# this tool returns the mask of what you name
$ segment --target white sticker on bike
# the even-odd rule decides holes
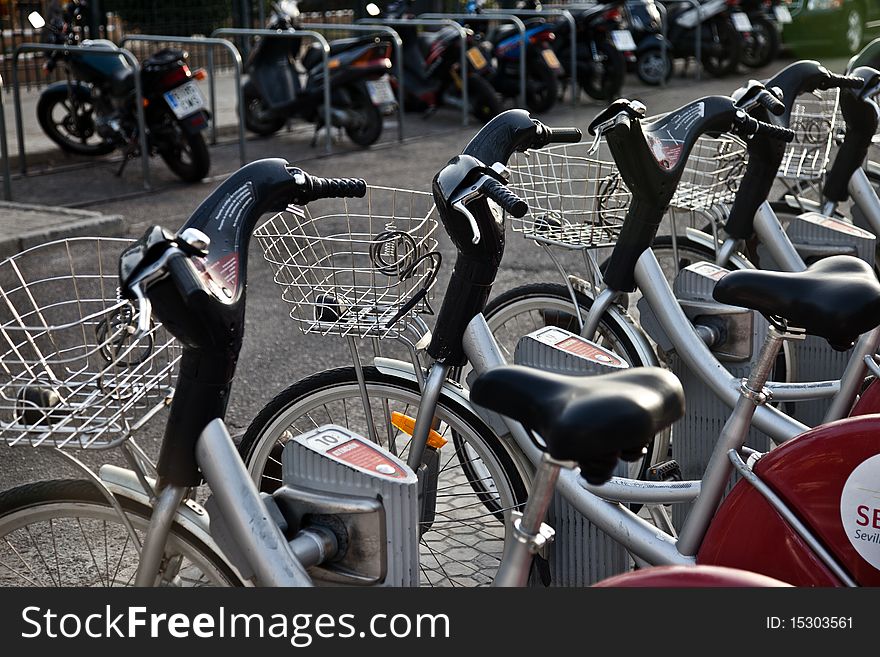
[[[841,521],[848,539],[859,555],[874,567],[880,570],[880,455],[876,455],[864,461],[852,471],[843,487],[840,504]]]

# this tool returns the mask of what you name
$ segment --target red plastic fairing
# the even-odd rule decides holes
[[[857,552],[841,521],[841,498],[847,479],[859,465],[880,453],[880,414],[841,420],[807,432],[761,458],[753,470],[808,527],[856,582],[863,586],[880,586],[880,572]],[[698,563],[725,565],[757,571],[802,586],[839,585],[838,581],[757,491],[742,480],[723,503],[711,526],[698,555]],[[858,513],[858,509],[847,509],[846,513]]]
[[[702,588],[717,587],[731,588],[750,587],[786,587],[790,585],[778,580],[759,574],[728,568],[713,566],[665,566],[639,570],[609,578],[593,585],[599,587]]]
[[[874,379],[860,396],[849,415],[850,417],[880,413],[880,381]]]

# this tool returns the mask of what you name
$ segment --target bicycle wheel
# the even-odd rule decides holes
[[[138,550],[117,513],[93,483],[83,480],[51,480],[28,484],[0,493],[0,586],[129,586],[133,585],[138,563]],[[241,586],[241,581],[221,558],[184,528],[174,525],[169,536],[163,561],[162,585],[171,586]],[[127,498],[119,497],[119,501],[140,540],[146,535],[151,509]]]
[[[491,300],[484,311],[487,323],[506,358],[512,362],[515,347],[520,337],[545,326],[555,326],[576,333],[581,331],[568,288],[562,284],[536,283],[521,286],[510,290]],[[633,367],[656,365],[656,359],[653,353],[636,344],[621,325],[606,315],[599,320],[597,343],[620,357]],[[629,464],[629,475],[640,479],[650,464],[667,458],[669,439],[668,431],[660,434],[649,449],[648,458]],[[576,292],[581,317],[586,320],[594,300],[582,293]],[[633,323],[628,314],[622,313],[625,322]]]
[[[437,495],[433,518],[422,520],[420,545],[421,582],[428,586],[474,586],[491,584],[501,558],[506,528],[505,514],[525,502],[526,490],[513,461],[489,428],[470,410],[448,398],[441,397],[435,416],[435,430],[449,442],[440,451],[440,464],[436,485],[425,492],[425,496]],[[240,451],[255,481],[263,491],[270,492],[281,484],[281,450],[290,438],[327,423],[341,425],[369,437],[366,415],[354,368],[348,367],[322,372],[305,379],[284,390],[263,409],[250,425],[240,444]],[[372,366],[363,369],[372,415],[380,443],[406,461],[410,438],[390,424],[393,411],[415,418],[421,395],[415,382],[385,374]]]

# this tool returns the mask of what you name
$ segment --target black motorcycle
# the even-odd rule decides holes
[[[749,19],[752,27],[752,38],[743,49],[741,60],[744,65],[753,68],[760,68],[775,60],[779,53],[781,41],[782,22],[791,22],[791,15],[786,4],[779,0],[740,0],[740,9],[745,12]]]
[[[403,42],[403,63],[405,98],[404,108],[408,111],[425,111],[427,116],[442,105],[461,108],[463,83],[460,71],[460,33],[455,27],[444,27],[435,32],[419,32],[417,26],[394,25]],[[479,121],[487,122],[503,110],[501,102],[489,79],[494,75],[494,71],[486,56],[475,40],[473,30],[467,29],[467,53],[468,63],[466,80],[470,113]],[[413,0],[397,0],[389,5],[385,14],[388,18],[403,19],[416,17],[412,8]],[[381,9],[373,2],[365,7],[368,14],[375,17],[382,15]]]
[[[47,136],[67,152],[89,156],[104,155],[121,148],[124,156],[119,175],[128,161],[140,155],[139,130],[136,111],[135,75],[141,76],[148,146],[151,155],[158,154],[175,174],[187,182],[198,182],[206,176],[210,167],[209,151],[201,132],[208,127],[209,119],[205,101],[195,80],[204,78],[204,71],[191,72],[186,63],[187,52],[164,48],[154,54],[136,71],[123,56],[92,55],[80,52],[48,51],[44,69],[50,73],[61,61],[65,66],[67,79],[49,85],[42,92],[37,104],[37,120]],[[37,14],[31,14],[30,20],[35,29],[46,28],[48,33],[47,43],[116,49],[115,43],[104,40],[79,40],[79,28],[86,5],[80,0],[67,3],[58,21],[48,24]]]
[[[699,29],[700,41],[700,60],[706,72],[715,77],[721,77],[736,71],[740,60],[748,22],[747,17],[737,11],[738,0],[703,0],[699,11],[688,2],[680,0],[665,0],[661,3],[667,8],[667,34],[672,50],[673,57],[687,59],[695,56],[695,31]],[[747,19],[739,19],[738,24],[734,24],[736,14]]]
[[[639,79],[645,84],[655,86],[669,80],[673,71],[673,49],[668,40],[662,35],[662,20],[659,8],[654,0],[627,0],[626,6],[629,28],[636,45],[636,61],[633,68]]]
[[[246,63],[247,80],[243,84],[246,128],[257,134],[267,136],[277,132],[291,118],[298,118],[316,125],[314,145],[319,131],[325,124],[324,93],[325,76],[321,44],[313,43],[298,60],[303,41],[299,38],[266,36],[260,39],[249,53]],[[361,146],[369,146],[377,141],[383,130],[383,111],[395,102],[388,80],[384,77],[391,69],[390,44],[372,35],[330,42],[330,58],[328,64],[331,94],[331,120],[334,127],[342,128],[353,142]],[[267,29],[282,30],[298,28],[300,14],[296,0],[284,0],[273,5]],[[301,83],[300,68],[306,71],[306,84]]]

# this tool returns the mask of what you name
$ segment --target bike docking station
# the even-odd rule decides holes
[[[123,48],[112,48],[89,46],[76,46],[30,43],[23,43],[15,48],[12,58],[12,78],[15,118],[20,172],[23,177],[27,175],[23,121],[21,110],[20,88],[18,76],[18,65],[21,54],[28,52],[44,53],[48,52],[77,53],[109,57],[123,57],[135,71],[139,70],[139,63],[134,54]],[[133,79],[141,156],[143,184],[145,190],[152,189],[149,171],[149,162],[150,154],[147,146],[146,123],[144,112],[142,81],[140,75],[134,75]]]
[[[436,27],[452,27],[458,31],[460,44],[460,59],[459,64],[461,72],[462,86],[462,125],[466,127],[469,123],[469,112],[468,91],[466,82],[468,65],[467,52],[467,30],[459,23],[451,19],[425,18],[421,17],[412,19],[388,18],[380,18],[372,17],[357,20],[357,24],[392,27],[399,26]],[[401,90],[399,102],[398,102],[402,126],[403,105],[404,101],[402,68],[403,57],[401,48],[395,52],[399,60],[397,64],[401,76],[399,81]],[[339,25],[333,27],[339,30]]]
[[[552,7],[554,8],[536,10],[516,9],[517,16],[544,17],[561,17],[568,23],[570,31],[570,47],[571,49],[570,60],[571,71],[577,71],[577,45],[576,22],[572,14],[568,9]],[[579,100],[580,94],[576,75],[570,75],[570,86],[572,97],[571,104],[575,106],[579,104]],[[482,15],[488,15],[505,16],[504,10],[488,9],[481,10]]]
[[[3,172],[4,198],[8,201],[12,201],[10,164],[8,154],[8,147],[6,135],[6,127],[4,105],[3,82],[2,76],[0,76],[0,156],[2,156],[3,166]]]
[[[308,37],[319,43],[321,47],[322,61],[325,81],[324,88],[324,117],[326,129],[325,153],[329,155],[332,151],[332,114],[329,66],[330,49],[328,40],[319,32],[311,30],[295,30],[289,29],[283,30],[234,28],[221,28],[216,30],[211,34],[211,38],[235,36],[246,37],[269,36],[277,38],[286,38],[290,39]],[[238,94],[242,94],[241,87]],[[239,119],[243,121],[243,116]]]
[[[398,141],[404,141],[404,111],[403,104],[405,96],[403,65],[403,42],[397,31],[390,27],[384,25],[334,24],[308,23],[310,29],[325,31],[342,31],[372,33],[389,36],[395,53],[395,69],[399,90],[399,97],[396,111],[398,122]]]
[[[215,69],[214,62],[214,48],[224,48],[230,55],[234,63],[233,69],[236,87],[236,105],[238,120],[238,145],[240,165],[243,166],[247,163],[245,149],[244,105],[242,87],[242,61],[240,52],[231,42],[225,39],[198,37],[181,37],[175,36],[134,34],[123,37],[119,43],[119,47],[123,47],[128,43],[136,42],[153,43],[169,43],[185,45],[195,45],[206,46],[209,93],[209,108],[212,116],[211,125],[211,145],[217,145]]]
[[[518,29],[520,40],[520,49],[519,72],[520,83],[519,100],[522,108],[526,106],[527,85],[526,62],[526,53],[527,45],[525,25],[522,20],[513,14],[492,12],[492,14],[440,13],[427,13],[419,15],[418,19],[446,19],[459,21],[459,23],[480,21],[485,22],[497,21],[512,23]],[[463,97],[463,103],[467,106],[466,98]],[[463,74],[462,80],[467,79]],[[467,84],[462,84],[465,89]]]

